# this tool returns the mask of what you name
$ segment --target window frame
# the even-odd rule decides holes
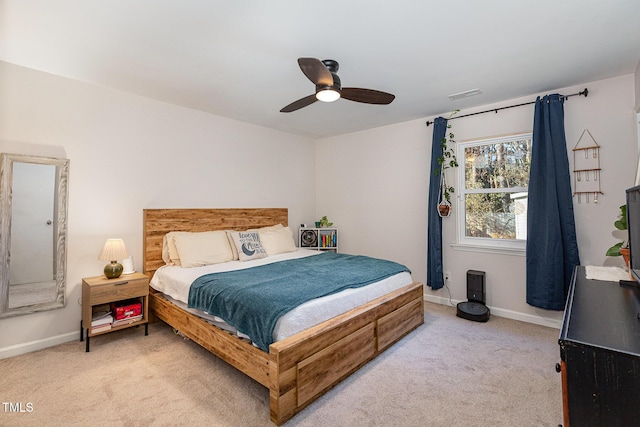
[[[464,165],[465,153],[465,149],[469,147],[483,145],[491,145],[518,140],[528,139],[532,141],[532,132],[523,132],[515,134],[511,134],[503,136],[470,140],[457,143],[456,152],[457,158],[462,159],[460,166],[456,172],[457,184],[457,202],[458,207],[456,216],[457,242],[454,247],[462,250],[481,251],[496,253],[519,254],[524,254],[526,250],[526,239],[498,239],[482,237],[466,237],[466,194],[515,193],[528,192],[528,187],[514,187],[490,189],[473,189],[467,190],[465,187],[465,169]]]

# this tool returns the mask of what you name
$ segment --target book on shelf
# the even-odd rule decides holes
[[[109,315],[96,320],[92,320],[91,325],[93,327],[112,324],[113,320],[113,316]]]
[[[336,247],[337,245],[337,233],[334,231],[329,232],[331,233],[326,233],[322,234],[321,232],[321,247]]]
[[[96,333],[106,331],[111,329],[112,328],[112,324],[110,323],[105,323],[107,324],[102,324],[97,326],[93,326],[92,324],[91,331],[92,333]]]
[[[130,324],[140,320],[142,320],[143,316],[142,314],[140,315],[133,316],[119,320],[116,320],[111,323],[111,326],[114,327],[122,325]]]
[[[112,313],[108,304],[103,305],[97,306],[93,308],[92,319],[91,325],[93,329],[93,327],[100,326],[113,323],[113,318]]]

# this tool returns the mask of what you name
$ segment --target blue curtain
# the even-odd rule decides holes
[[[551,310],[563,310],[574,266],[580,265],[576,236],[571,185],[564,127],[563,95],[554,94],[536,99],[533,130],[532,151],[528,197],[526,264],[527,303],[533,306]]]
[[[440,175],[435,176],[434,171],[439,168],[438,160],[442,155],[442,141],[445,136],[447,128],[447,119],[439,117],[434,120],[434,124],[432,140],[431,163],[429,193],[428,205],[427,258],[427,286],[429,286],[434,290],[442,288],[444,284],[442,258],[442,219],[438,213],[438,209],[440,186]]]

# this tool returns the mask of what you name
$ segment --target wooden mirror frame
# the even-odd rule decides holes
[[[0,304],[0,318],[26,314],[65,307],[66,303],[65,293],[66,283],[66,245],[67,225],[69,160],[65,159],[17,154],[2,153],[0,163]],[[56,285],[55,300],[10,308],[9,307],[10,256],[12,203],[13,166],[15,162],[51,165],[56,167],[54,206],[55,219],[54,224],[54,241],[56,249],[55,257],[56,267]]]

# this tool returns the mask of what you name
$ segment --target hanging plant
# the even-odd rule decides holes
[[[437,161],[439,167],[434,170],[434,176],[440,176],[440,200],[438,206],[438,212],[441,217],[447,217],[450,215],[452,206],[451,203],[451,194],[455,192],[455,188],[447,184],[446,177],[446,169],[458,167],[457,158],[455,152],[455,136],[451,131],[451,124],[447,123],[447,131],[445,135],[441,140],[442,154]],[[459,112],[459,110],[455,110],[450,114],[449,119]]]
[[[438,206],[438,212],[440,217],[447,217],[450,215],[452,207],[450,200],[450,195],[449,188],[452,188],[451,192],[454,191],[453,187],[448,186],[446,182],[445,174],[441,174],[440,191],[439,201]]]

